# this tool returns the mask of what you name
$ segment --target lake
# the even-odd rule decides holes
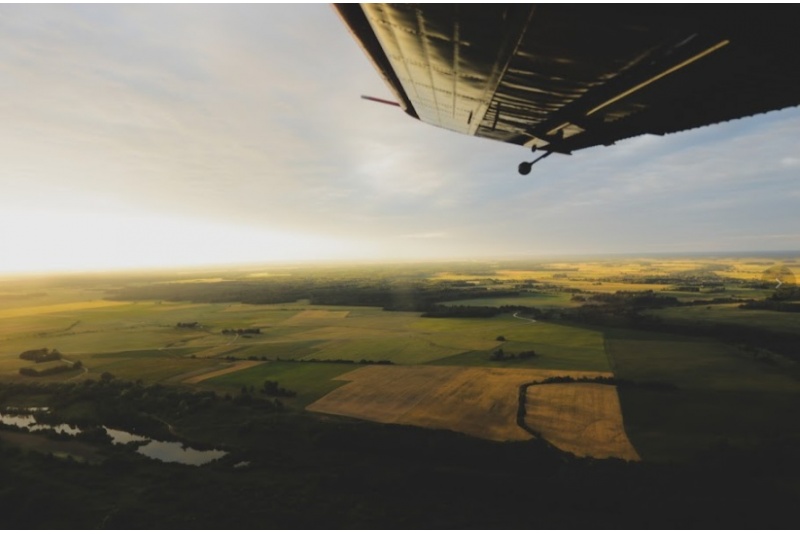
[[[208,450],[200,450],[189,447],[180,442],[154,440],[145,436],[133,434],[126,431],[103,426],[104,431],[111,437],[113,444],[125,444],[133,442],[141,442],[135,451],[149,458],[165,462],[172,462],[197,466],[205,464],[223,457],[228,452],[214,449]],[[73,436],[78,435],[82,432],[80,428],[64,424],[53,425],[37,423],[33,415],[29,413],[6,413],[0,412],[0,423],[25,429],[32,432],[36,431],[49,430]],[[25,411],[47,411],[47,408],[36,408]]]

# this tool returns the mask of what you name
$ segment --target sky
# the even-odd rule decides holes
[[[0,272],[86,271],[123,268],[324,260],[490,259],[495,258],[642,253],[799,250],[800,242],[800,109],[794,108],[663,137],[647,136],[542,161],[525,177],[517,175],[516,164],[532,155],[521,147],[456,134],[412,120],[396,108],[360,100],[360,95],[394,98],[330,5],[0,5]]]

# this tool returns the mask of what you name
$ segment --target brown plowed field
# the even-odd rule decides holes
[[[522,384],[552,376],[611,376],[607,373],[574,371],[437,366],[367,366],[345,374],[336,379],[350,381],[306,408],[311,411],[340,415],[380,422],[406,424],[431,428],[448,429],[487,439],[499,441],[531,439],[531,435],[516,424],[519,388]]]
[[[541,433],[542,437],[559,448],[573,453],[579,456],[591,456],[597,458],[615,457],[630,460],[640,460],[639,456],[627,437],[624,428],[619,398],[615,386],[591,383],[579,383],[575,384],[547,384],[530,386],[527,390],[525,423],[531,428]]]

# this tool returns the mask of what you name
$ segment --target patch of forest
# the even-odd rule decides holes
[[[49,376],[75,370],[81,369],[83,365],[81,361],[69,362],[63,359],[63,355],[56,349],[40,348],[42,349],[33,349],[22,352],[19,357],[24,360],[31,361],[37,364],[33,367],[24,367],[19,369],[19,374],[24,376],[35,377]],[[62,361],[63,363],[59,365],[38,365],[56,361]]]
[[[619,292],[605,296],[595,295],[591,301],[579,307],[559,309],[556,316],[553,312],[540,312],[544,319],[553,318],[578,324],[619,327],[710,338],[726,343],[761,347],[800,362],[800,332],[787,332],[770,330],[760,326],[707,321],[669,321],[655,315],[643,313],[648,310],[672,306],[681,307],[739,302],[741,308],[758,309],[770,309],[772,299],[755,300],[727,299],[699,300],[691,302],[678,302],[670,297],[657,295],[651,291],[641,292]],[[793,304],[783,301],[775,301],[787,305]]]
[[[241,281],[223,281],[215,283],[164,283],[136,286],[129,286],[109,291],[107,299],[128,301],[151,300],[185,301],[209,303],[226,302],[239,302],[247,304],[275,304],[293,302],[304,299],[315,305],[371,306],[380,307],[388,311],[426,311],[442,301],[483,298],[511,297],[520,295],[518,290],[490,289],[457,281],[429,281],[423,280],[398,282],[393,280],[351,279],[328,280],[313,278],[292,279]]]

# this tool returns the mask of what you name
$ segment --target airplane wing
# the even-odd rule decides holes
[[[673,5],[637,5],[365,4],[340,4],[335,7],[395,95],[404,111],[414,118],[453,131],[563,154],[648,133],[662,135],[771,111],[800,104],[800,9],[796,6],[737,5],[711,6]]]

